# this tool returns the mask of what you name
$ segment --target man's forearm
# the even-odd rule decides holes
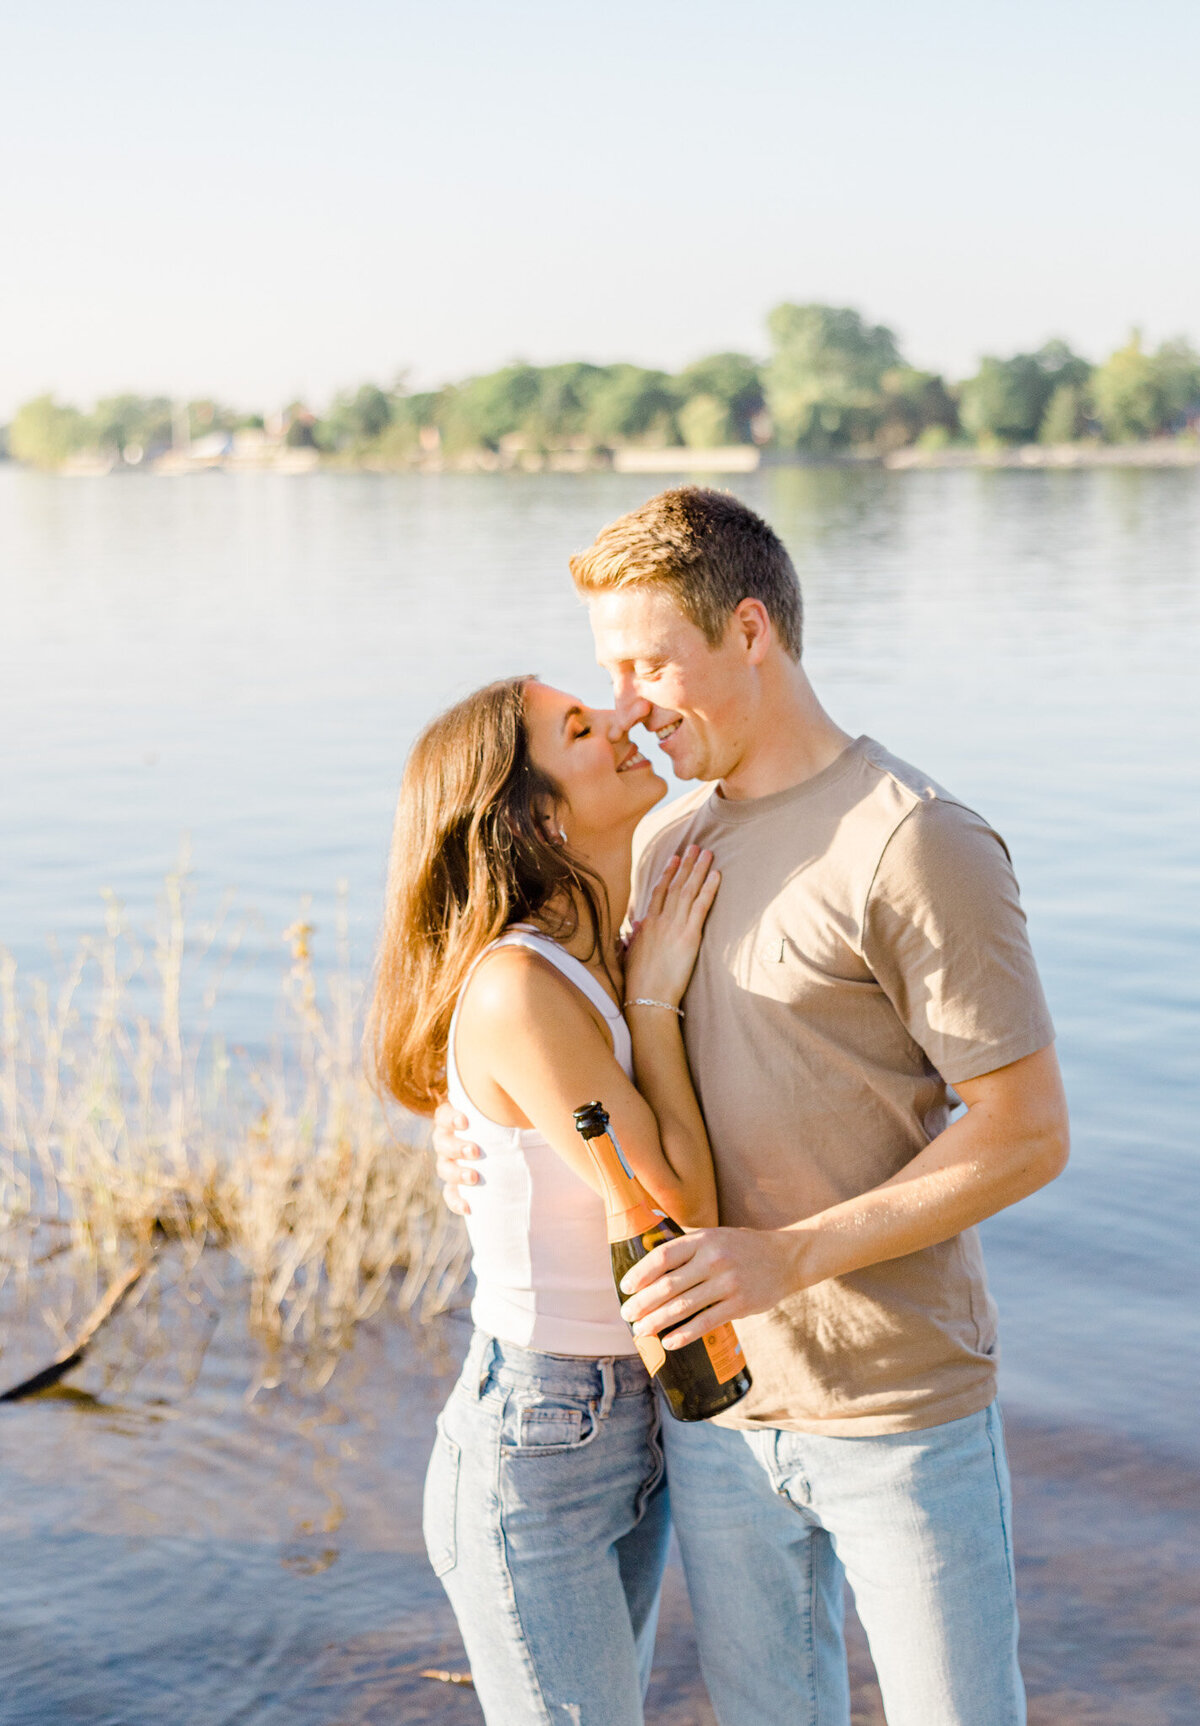
[[[1052,1047],[957,1087],[969,1109],[887,1183],[788,1226],[768,1231],[723,1228],[705,1230],[660,1247],[628,1272],[621,1287],[630,1298],[621,1309],[641,1334],[679,1324],[668,1346],[684,1346],[714,1324],[765,1311],[795,1291],[867,1266],[910,1254],[949,1238],[1014,1203],[1053,1179],[1066,1163],[1068,1137],[1065,1100]]]
[[[947,1240],[1026,1197],[1061,1172],[1063,1143],[1057,1131],[1043,1131],[998,1143],[992,1120],[972,1110],[952,1123],[890,1181],[782,1230],[796,1238],[796,1289],[915,1252]]]

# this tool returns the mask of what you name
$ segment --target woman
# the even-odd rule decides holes
[[[666,1211],[693,1227],[716,1222],[715,1186],[707,1139],[687,1067],[677,1012],[719,878],[706,851],[671,860],[627,954],[618,931],[629,898],[632,836],[639,819],[665,794],[665,783],[604,714],[532,679],[509,679],[478,691],[432,723],[409,755],[397,811],[370,1039],[380,1080],[405,1107],[429,1114],[447,1091],[483,1152],[468,1221],[475,1269],[474,1334],[462,1374],[442,1414],[426,1484],[425,1533],[431,1560],[454,1606],[488,1726],[640,1726],[669,1525],[655,1395],[619,1312],[610,1269],[602,1205],[572,1111],[601,1098],[633,1170]]]

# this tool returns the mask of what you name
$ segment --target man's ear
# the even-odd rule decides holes
[[[774,627],[765,607],[759,599],[747,597],[738,604],[733,615],[738,640],[746,654],[749,663],[756,665],[761,663],[775,637]]]

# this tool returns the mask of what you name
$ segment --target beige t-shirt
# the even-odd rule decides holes
[[[786,1225],[881,1184],[903,1167],[948,1124],[948,1088],[1036,1052],[1054,1039],[1007,849],[984,820],[868,738],[860,738],[818,775],[796,787],[755,800],[731,802],[706,785],[650,816],[639,831],[634,900],[638,913],[666,857],[691,842],[710,848],[723,875],[685,1002],[685,1042],[712,1142],[722,1223],[764,1229]],[[863,1436],[930,1427],[977,1411],[996,1394],[996,1328],[977,1233],[972,1229],[943,1243],[808,1288],[738,1326],[754,1379],[753,1390],[722,1423]]]

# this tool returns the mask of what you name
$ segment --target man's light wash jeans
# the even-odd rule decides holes
[[[672,1507],[698,1633],[703,1672],[720,1726],[850,1726],[850,1704],[843,1627],[843,1582],[848,1576],[880,1681],[888,1726],[1024,1726],[1024,1693],[1017,1663],[1009,1482],[998,1409],[995,1404],[979,1413],[922,1431],[865,1438],[827,1437],[769,1429],[746,1431],[663,1422]]]
[[[638,1357],[591,1359],[548,1355],[513,1347],[476,1332],[459,1380],[442,1414],[426,1481],[424,1527],[427,1549],[458,1619],[487,1726],[642,1726],[669,1525],[656,1394]]]

